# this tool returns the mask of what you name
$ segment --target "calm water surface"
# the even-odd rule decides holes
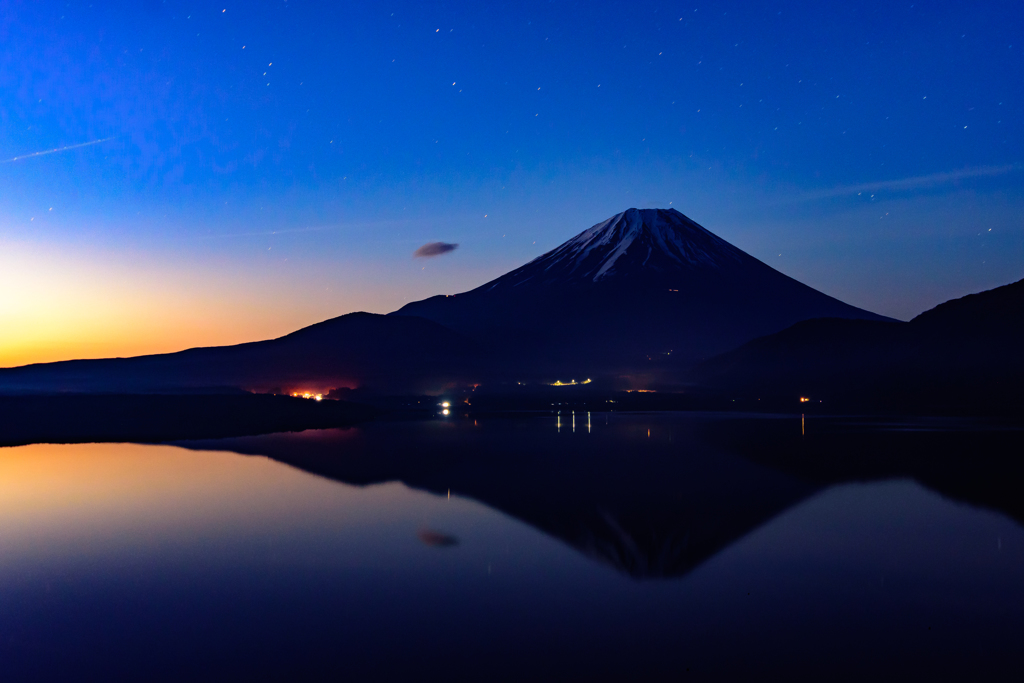
[[[1015,431],[984,437],[940,424],[852,425],[781,418],[577,413],[556,416],[377,423],[359,428],[164,445],[111,444],[37,445],[0,449],[0,680],[299,678],[498,680],[718,678],[726,674],[863,679],[928,675],[933,678],[1011,679],[1024,670],[1024,546],[1017,465],[1005,465],[1020,440]]]

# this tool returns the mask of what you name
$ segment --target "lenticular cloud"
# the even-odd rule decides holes
[[[426,258],[439,256],[452,251],[456,249],[459,245],[457,243],[431,242],[423,245],[416,250],[413,254],[414,258]]]

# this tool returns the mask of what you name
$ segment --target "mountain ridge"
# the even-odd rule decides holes
[[[436,296],[405,305],[390,315],[413,315],[429,319],[476,340],[502,356],[510,366],[538,376],[561,372],[640,376],[678,370],[764,334],[779,331],[800,320],[824,316],[884,320],[888,318],[843,303],[788,277],[720,238],[676,210],[631,208],[591,227],[530,262],[468,292]]]
[[[220,347],[197,347],[176,352],[123,358],[71,360],[0,369],[0,393],[91,392],[186,393],[206,391],[296,389],[323,391],[338,387],[370,383],[383,388],[428,390],[442,387],[455,379],[470,380],[466,374],[475,364],[478,352],[472,341],[431,321],[410,317],[404,320],[359,311],[323,321],[277,338]]]
[[[1024,279],[1007,285],[944,302],[906,322],[821,319],[803,321],[776,334],[760,337],[699,365],[692,372],[691,379],[704,389],[740,397],[789,395],[823,400],[836,407],[918,408],[1003,411],[1024,405],[1017,391],[1024,378],[1024,285]]]
[[[83,360],[0,370],[0,393],[91,391],[96,392],[191,392],[237,390],[262,391],[368,387],[385,392],[432,392],[455,383],[541,382],[588,377],[605,379],[609,388],[680,386],[686,371],[698,362],[808,318],[833,317],[884,321],[889,319],[838,301],[771,268],[673,209],[628,209],[590,228],[517,269],[468,292],[410,303],[387,316],[359,312],[327,320],[273,340],[121,359]]]

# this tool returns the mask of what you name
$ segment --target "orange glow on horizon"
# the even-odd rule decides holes
[[[320,286],[306,282],[290,284],[232,269],[217,271],[204,266],[167,265],[136,254],[85,254],[74,258],[23,245],[2,243],[0,261],[0,368],[75,359],[122,357],[173,352],[195,347],[228,345],[277,338],[301,328],[349,312],[371,308],[342,298],[312,297],[305,290]],[[390,311],[383,292],[376,312]]]

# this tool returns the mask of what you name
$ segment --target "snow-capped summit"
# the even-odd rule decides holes
[[[471,291],[451,296],[442,295],[408,304],[393,314],[425,317],[478,340],[509,364],[552,372],[596,372],[637,373],[659,359],[671,356],[673,363],[685,365],[728,350],[759,336],[774,333],[802,320],[819,317],[883,319],[873,313],[852,307],[786,276],[710,232],[676,210],[631,208],[590,228],[530,262]]]
[[[503,286],[517,286],[531,280],[548,283],[572,279],[596,282],[611,276],[643,270],[665,273],[678,269],[704,269],[734,266],[750,257],[674,209],[639,209],[631,208],[591,227],[558,247],[493,282],[491,288]]]

